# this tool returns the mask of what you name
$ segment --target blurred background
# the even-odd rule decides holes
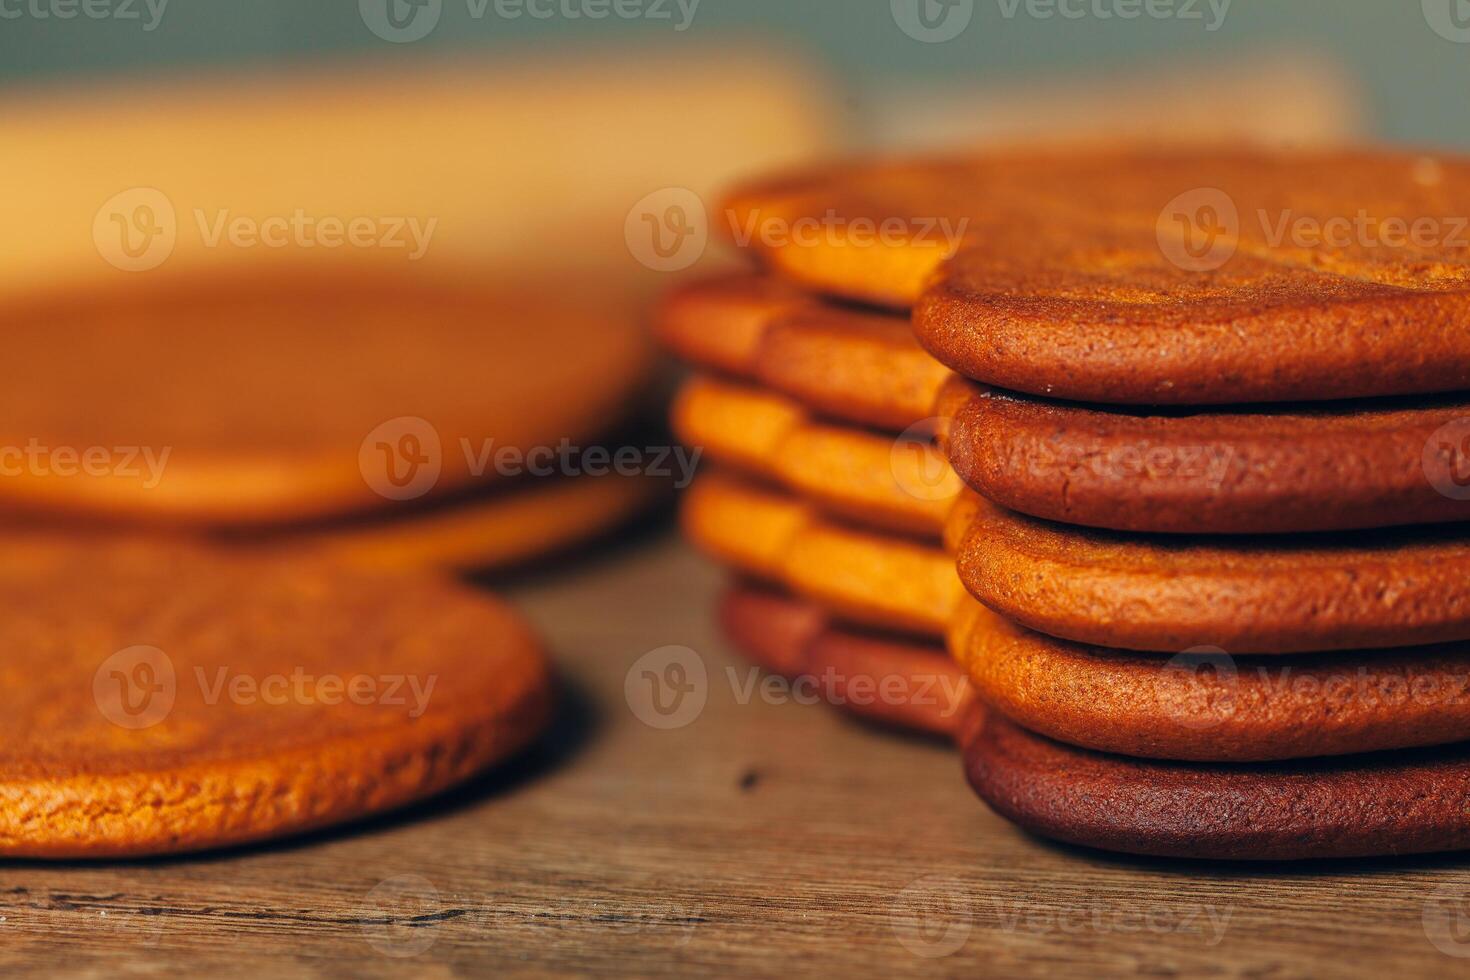
[[[480,441],[498,438],[567,393],[567,380],[536,386],[553,351],[571,378],[604,375],[606,351],[576,338],[622,333],[623,377],[566,407],[575,424],[533,432],[521,449],[626,429],[661,388],[660,372],[637,347],[653,296],[676,275],[723,260],[698,218],[732,181],[799,162],[864,152],[1122,139],[1329,144],[1373,139],[1444,148],[1470,145],[1470,0],[338,0],[0,0],[0,147],[8,188],[0,218],[0,309],[41,368],[85,379],[76,390],[39,385],[1,405],[0,448],[41,442],[74,453],[121,443],[176,447],[174,489],[121,502],[118,479],[81,489],[33,466],[25,481],[0,481],[0,494],[103,516],[171,515],[223,525],[351,515],[401,505],[364,468],[371,448],[421,445],[414,432],[364,443],[384,425],[441,411]],[[352,346],[357,323],[331,283],[355,283],[359,305],[376,309],[377,361],[353,360],[329,406],[310,370],[261,386],[249,322],[271,321],[275,357],[297,365]],[[527,338],[554,315],[565,340],[495,347],[498,384],[523,392],[497,406],[480,397],[464,334]],[[469,283],[491,293],[458,308],[456,329],[428,330],[404,288],[438,296]],[[111,359],[154,349],[178,352],[170,371],[154,371],[148,400],[109,375]],[[255,309],[200,339],[211,308],[239,309],[243,290]],[[280,452],[253,470],[217,468],[274,440]],[[128,343],[117,340],[117,309],[145,310]],[[415,281],[382,301],[361,292],[386,278]],[[296,343],[333,316],[341,341]],[[456,472],[442,489],[461,493],[491,474]],[[192,313],[181,315],[174,281],[187,281]],[[214,495],[205,506],[188,498],[204,485]],[[381,339],[401,322],[402,345]]]
[[[1280,64],[1283,74],[1262,79],[1255,111],[1277,113],[1303,95],[1289,65],[1338,72],[1367,135],[1417,143],[1464,146],[1470,138],[1464,94],[1470,89],[1470,6],[1463,0],[1185,0],[1154,4],[1090,0],[943,0],[666,0],[619,4],[562,0],[413,0],[393,1],[435,23],[414,41],[387,42],[370,29],[372,2],[299,3],[292,0],[173,0],[92,0],[5,0],[0,6],[0,81],[11,86],[123,76],[172,77],[225,66],[275,70],[354,57],[409,63],[462,54],[486,60],[572,58],[639,47],[678,51],[701,46],[796,59],[827,74],[854,143],[861,145],[905,139],[919,123],[928,135],[943,136],[946,121],[962,136],[967,128],[965,100],[999,97],[1060,97],[1057,110],[1066,115],[1065,97],[1099,98],[1098,84],[1114,78],[1135,83],[1119,94],[1205,99],[1239,80],[1231,65]],[[953,38],[929,44],[906,35],[895,22],[923,3],[927,22],[969,20]],[[663,80],[670,94],[692,81],[672,74]],[[669,119],[668,142],[677,144],[678,119]],[[734,86],[749,77],[736,72],[725,82]]]

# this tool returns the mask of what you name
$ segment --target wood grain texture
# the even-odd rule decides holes
[[[566,571],[543,571],[510,592],[554,640],[572,694],[560,730],[536,757],[449,798],[349,830],[275,846],[162,863],[0,865],[0,975],[141,976],[157,973],[284,976],[687,975],[692,973],[1093,977],[1127,972],[1161,976],[1451,976],[1470,965],[1435,948],[1470,954],[1470,936],[1452,930],[1455,912],[1470,912],[1470,861],[1459,857],[1248,868],[1117,858],[1029,839],[987,811],[965,786],[956,754],[939,744],[876,733],[818,707],[738,698],[748,670],[717,637],[711,614],[721,577],[665,531]],[[642,656],[667,645],[689,646],[707,667],[707,704],[687,727],[661,731],[639,721],[625,696],[625,677]]]

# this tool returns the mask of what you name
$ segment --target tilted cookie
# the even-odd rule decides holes
[[[13,534],[0,563],[0,591],[6,600],[0,680],[9,694],[0,742],[0,853],[35,857],[110,857],[181,853],[274,838],[356,819],[415,801],[463,780],[525,747],[550,719],[552,678],[540,642],[519,615],[490,596],[442,577],[371,572],[292,550],[255,555],[204,546],[131,538]]]

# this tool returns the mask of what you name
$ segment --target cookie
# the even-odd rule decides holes
[[[728,202],[732,226],[779,275],[819,292],[913,309],[916,336],[935,357],[963,375],[1004,388],[1065,399],[1114,403],[1191,405],[1341,399],[1470,389],[1470,265],[1462,216],[1470,212],[1470,160],[1384,151],[1282,151],[1214,148],[1045,152],[851,165],[780,177],[735,191]]]
[[[1274,533],[1355,529],[1419,523],[1470,520],[1470,496],[1458,483],[1470,465],[1470,398],[1451,396],[1286,407],[1152,413],[1064,404],[955,381],[939,401],[951,420],[942,433],[951,463],[969,484],[1000,505],[1031,515],[1067,523],[1130,531],[1206,534]],[[955,393],[968,388],[968,399]]]
[[[610,299],[598,290],[570,292],[554,284],[480,284],[380,272],[372,277],[332,276],[189,282],[141,280],[134,289],[82,294],[5,313],[12,358],[29,366],[0,391],[0,498],[8,507],[113,520],[211,526],[280,524],[379,510],[494,479],[504,460],[598,437],[627,412],[652,364],[651,349],[635,316],[610,313]]]
[[[843,421],[899,432],[929,417],[937,391],[951,373],[917,345],[905,317],[878,314],[824,302],[769,276],[734,274],[686,283],[667,293],[655,322],[664,345],[699,367],[757,383],[785,395],[818,414]]]
[[[683,496],[682,523],[687,539],[716,560],[735,570],[784,587],[844,620],[861,625],[941,638],[952,613],[965,594],[951,559],[935,546],[830,522],[819,517],[809,505],[723,471],[704,471]]]
[[[540,643],[519,615],[487,595],[440,577],[391,575],[351,568],[293,551],[259,555],[159,540],[16,534],[7,541],[0,574],[6,609],[0,678],[7,692],[6,736],[0,744],[0,851],[9,856],[90,858],[173,854],[271,839],[356,819],[427,797],[504,759],[536,737],[550,716],[550,674]]]
[[[987,704],[1028,729],[1080,746],[1132,756],[1218,762],[1277,760],[1428,746],[1470,740],[1470,641],[1410,649],[1373,650],[1311,655],[1234,657],[1215,648],[1201,647],[1171,658],[1074,643],[1024,629],[974,603],[958,612],[949,635],[951,648]]]
[[[830,625],[829,616],[814,604],[800,600],[775,588],[737,581],[726,588],[719,602],[717,614],[721,629],[746,657],[768,671],[790,681],[806,676],[809,670],[808,648]]]
[[[737,383],[696,376],[682,387],[671,412],[673,427],[682,442],[703,449],[711,459],[781,485],[832,514],[875,528],[937,538],[962,484],[932,442],[925,437],[899,439],[848,426],[814,422],[800,406],[786,397]]]
[[[1270,764],[1223,765],[1131,759],[1074,748],[1025,731],[1000,716],[977,708],[962,723],[966,774],[972,787],[997,813],[1030,832],[1074,844],[1128,853],[1179,858],[1234,860],[1289,860],[1399,855],[1463,849],[1470,845],[1470,826],[1463,817],[1470,806],[1470,750],[1466,746]]]
[[[412,513],[318,529],[292,530],[264,537],[268,543],[288,540],[306,548],[320,548],[337,559],[363,566],[388,569],[444,568],[479,572],[504,569],[568,550],[622,525],[670,494],[670,482],[648,476],[612,474],[532,481],[534,485]],[[223,538],[232,543],[242,543],[237,535]]]
[[[1457,527],[1403,529],[1345,534],[1207,538],[1106,532],[1056,524],[992,506],[978,509],[958,555],[959,574],[971,593],[993,609],[1026,626],[1057,637],[1096,645],[1174,653],[1201,645],[1217,646],[1233,654],[1269,654],[1407,646],[1470,638],[1470,533]]]
[[[720,605],[720,621],[727,635],[750,659],[793,682],[793,695],[820,698],[835,707],[881,725],[952,737],[972,697],[963,674],[938,646],[831,627],[816,606],[780,593],[739,584],[728,589]]]

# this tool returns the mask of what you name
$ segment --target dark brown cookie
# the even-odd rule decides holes
[[[1109,850],[1179,858],[1235,860],[1288,860],[1398,855],[1463,849],[1470,845],[1470,750],[1466,746],[1276,764],[1236,765],[1145,761],[1078,749],[1029,733],[991,712],[974,709],[964,722],[962,740],[970,785],[999,814],[1030,832],[1070,843]]]
[[[965,667],[982,700],[1024,727],[1075,745],[1132,756],[1205,761],[1255,761],[1312,757],[1435,745],[1470,740],[1470,642],[1420,648],[1313,655],[1235,657],[1204,646],[1170,658],[1071,643],[1018,627],[975,603],[960,611],[950,632],[952,652]]]
[[[1023,513],[1067,523],[1121,530],[1180,533],[1269,533],[1352,529],[1470,519],[1470,489],[1458,483],[1470,469],[1470,400],[1451,396],[1262,409],[1152,412],[1075,405],[1013,394],[955,381],[939,403],[951,414],[946,433],[948,455],[958,474],[989,499]],[[955,395],[962,386],[970,387],[970,398]]]
[[[1330,534],[1203,538],[1101,531],[1051,523],[992,506],[978,508],[957,558],[960,574],[971,594],[1015,621],[1054,636],[1097,645],[1173,653],[1201,645],[1217,646],[1234,654],[1306,652],[1417,645],[1470,638],[1470,533],[1457,526]]]
[[[844,297],[914,308],[915,332],[928,351],[960,373],[1005,388],[1079,401],[1185,405],[1337,399],[1470,389],[1470,230],[1470,162],[1461,157],[1378,151],[1073,150],[856,164],[772,179],[736,191],[727,207],[753,250],[790,282]],[[810,235],[760,233],[772,229],[813,229]]]

